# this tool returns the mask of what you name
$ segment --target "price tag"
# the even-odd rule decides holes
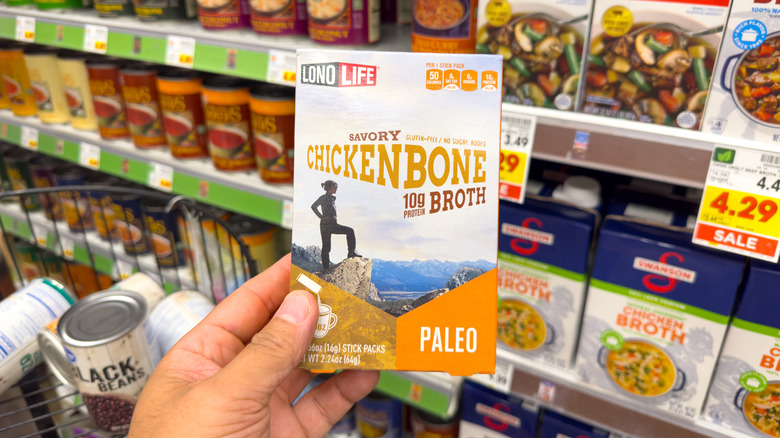
[[[38,147],[39,134],[37,129],[27,126],[21,126],[21,135],[20,146],[37,151]]]
[[[106,26],[87,24],[85,27],[85,33],[83,51],[105,54],[107,50],[108,29]]]
[[[283,204],[282,217],[281,223],[284,228],[290,229],[292,228],[293,210],[293,205],[292,201],[288,200],[283,200]]]
[[[63,257],[69,260],[73,260],[75,255],[75,245],[73,240],[67,237],[60,236],[60,241],[62,248],[62,253]]]
[[[35,33],[36,23],[35,18],[31,17],[21,16],[16,16],[16,31],[15,36],[16,40],[30,42],[35,42]]]
[[[512,381],[514,373],[514,368],[512,364],[500,361],[497,360],[494,374],[475,374],[470,378],[483,385],[503,393],[509,393],[511,389]]]
[[[778,262],[780,233],[780,215],[777,208],[780,203],[780,153],[756,150],[731,146],[715,146],[711,159],[704,191],[694,231],[693,242],[699,244],[742,255],[774,262]]]
[[[167,40],[166,64],[176,66],[188,68],[193,68],[196,42],[194,38],[170,35]]]
[[[173,168],[169,166],[156,163],[151,163],[151,170],[148,179],[148,185],[153,188],[169,192],[171,192],[173,188]]]
[[[502,126],[501,141],[499,198],[521,203],[524,201],[525,191],[530,164],[530,160],[534,139],[537,120],[535,116],[512,114],[505,111],[502,117]]]
[[[268,76],[268,81],[288,85],[295,85],[296,79],[296,54],[288,52],[270,49],[269,53]]]
[[[91,168],[96,170],[100,170],[100,162],[101,150],[98,146],[91,144],[82,142],[80,145],[80,152],[79,161],[82,166]]]
[[[121,260],[117,260],[115,264],[117,273],[120,279],[124,280],[134,273],[134,269],[133,264],[126,261]]]
[[[34,238],[37,244],[41,246],[46,247],[47,243],[48,233],[47,229],[41,225],[33,224],[32,229]]]

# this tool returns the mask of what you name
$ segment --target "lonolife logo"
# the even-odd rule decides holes
[[[302,84],[336,87],[352,87],[377,86],[377,66],[369,65],[335,62],[331,63],[301,64],[300,79]]]
[[[537,252],[539,248],[539,244],[549,245],[550,246],[554,244],[554,234],[541,231],[531,228],[531,226],[541,229],[544,223],[538,218],[529,217],[524,219],[520,226],[507,223],[501,224],[501,233],[507,235],[515,237],[510,243],[513,250],[517,253],[523,255],[531,255]]]
[[[634,259],[633,267],[639,270],[652,273],[644,276],[642,280],[643,285],[652,292],[661,293],[667,293],[673,290],[679,281],[690,283],[694,283],[696,276],[696,272],[677,266],[670,264],[670,262],[675,261],[682,264],[685,260],[681,254],[674,252],[668,252],[661,255],[658,261],[648,259],[640,257]]]

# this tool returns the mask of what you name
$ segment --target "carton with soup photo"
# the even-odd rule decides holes
[[[696,418],[701,411],[739,287],[745,263],[743,258],[717,252],[691,244],[691,228],[672,225],[675,217],[686,216],[688,212],[664,211],[652,197],[636,192],[625,195],[632,201],[626,203],[618,193],[600,230],[580,336],[576,367],[578,377],[586,383],[610,390],[619,396],[640,401],[657,410],[658,414]],[[676,200],[664,198],[662,205],[675,205]],[[637,204],[637,200],[651,202],[645,205]]]
[[[780,280],[780,269],[777,265],[759,261],[751,261],[751,266],[745,282],[743,294],[730,326],[718,363],[704,410],[703,416],[711,421],[750,435],[764,437],[780,437],[780,322],[777,317],[777,310],[780,300],[777,285]]]
[[[777,103],[780,92],[780,21],[780,16],[769,7],[761,8],[752,2],[734,2],[724,34],[724,38],[714,73],[712,86],[704,116],[703,131],[724,136],[768,142],[777,145],[780,140],[777,135],[780,131],[780,108]]]
[[[565,370],[571,366],[577,343],[578,330],[587,288],[588,261],[595,228],[600,216],[594,208],[599,202],[598,184],[595,179],[579,176],[568,178],[560,187],[577,186],[576,181],[586,178],[593,184],[596,193],[576,199],[565,198],[562,194],[567,190],[555,190],[552,197],[527,194],[524,205],[502,201],[499,210],[499,255],[498,288],[499,303],[497,332],[499,346]],[[586,202],[592,198],[597,202]]]
[[[723,28],[728,14],[729,0],[595,0],[585,76],[584,95],[581,110],[585,113],[698,130],[700,126]]]
[[[587,36],[592,0],[519,1],[483,0],[479,4],[477,30],[477,53],[500,53],[504,59],[503,101],[516,104],[554,108],[562,110],[575,110],[579,100],[580,78],[584,66],[583,49]]]

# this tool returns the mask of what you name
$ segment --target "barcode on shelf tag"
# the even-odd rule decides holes
[[[292,227],[293,213],[293,202],[290,200],[283,200],[283,206],[281,223],[282,227],[289,229],[293,228]]]
[[[117,260],[115,266],[116,274],[119,278],[124,280],[133,274],[134,268],[133,264],[126,261],[121,260]]]
[[[288,85],[295,85],[296,79],[296,54],[288,52],[270,49],[269,54],[269,60],[267,77],[269,82],[273,82]]]
[[[166,64],[176,66],[188,68],[193,68],[196,42],[194,38],[171,35],[167,38]]]
[[[88,24],[84,26],[85,32],[83,51],[105,54],[107,50],[108,29],[106,26]]]
[[[148,183],[150,187],[169,192],[173,191],[173,176],[174,172],[173,167],[153,162],[151,165],[151,169],[149,174]]]
[[[21,133],[20,146],[30,149],[34,150],[38,149],[39,134],[37,129],[27,126],[21,126]]]
[[[80,152],[79,161],[82,166],[91,168],[96,170],[100,170],[100,162],[101,150],[99,146],[83,142],[80,145]]]
[[[69,260],[73,260],[75,255],[75,245],[73,240],[67,237],[60,236],[60,243],[62,247],[62,253],[63,257]]]
[[[512,381],[514,373],[514,368],[512,364],[498,360],[496,360],[495,374],[475,374],[470,378],[481,384],[488,387],[503,393],[508,393],[511,391]]]
[[[501,129],[500,177],[499,190],[499,198],[521,203],[524,201],[532,148],[533,148],[537,118],[533,116],[509,113],[505,111],[502,116]]]
[[[33,237],[38,245],[45,247],[48,241],[48,232],[46,228],[40,225],[33,224],[32,229],[33,233]]]
[[[35,18],[31,17],[21,16],[16,16],[16,29],[15,36],[16,40],[30,42],[35,42],[35,34],[36,22]]]

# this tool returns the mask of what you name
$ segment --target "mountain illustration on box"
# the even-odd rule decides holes
[[[390,261],[360,257],[348,258],[324,271],[322,269],[320,248],[316,246],[303,247],[293,244],[292,249],[292,263],[301,268],[318,276],[324,280],[394,316],[400,316],[473,279],[493,268],[493,264],[483,260],[468,262],[459,262],[432,260]]]

